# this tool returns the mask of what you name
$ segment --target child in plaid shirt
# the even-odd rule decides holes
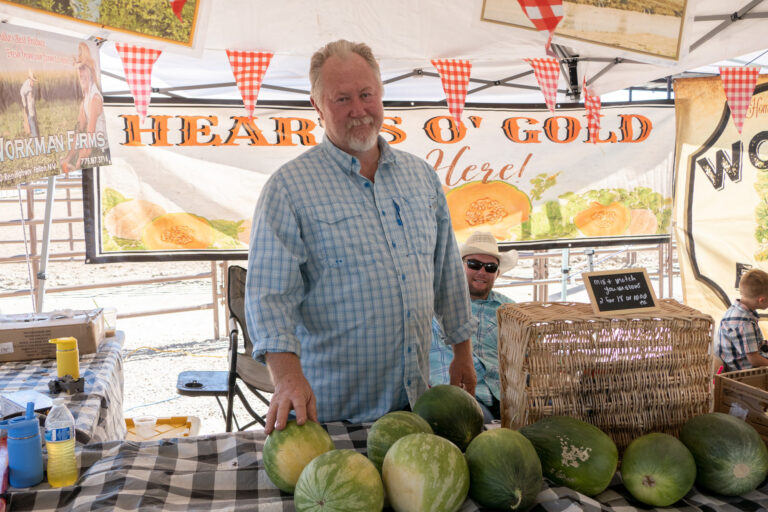
[[[724,362],[724,371],[732,371],[751,368],[759,366],[768,366],[768,346],[758,325],[758,315],[755,310],[768,308],[768,273],[758,269],[751,269],[741,277],[739,284],[740,299],[736,300],[725,313],[720,323],[716,341],[715,353]]]

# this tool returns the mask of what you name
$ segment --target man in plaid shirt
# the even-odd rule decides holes
[[[732,371],[751,368],[759,366],[768,366],[768,348],[758,324],[758,315],[755,310],[768,308],[768,273],[758,269],[752,269],[742,276],[739,283],[740,298],[726,311],[720,323],[716,343],[716,355],[724,362],[724,371]]]
[[[379,133],[383,122],[382,83],[378,65],[368,45],[341,40],[330,43],[313,55],[310,66],[311,99],[325,130],[323,141],[281,167],[265,184],[254,213],[246,286],[245,312],[254,347],[253,357],[266,363],[276,387],[266,417],[265,433],[284,428],[292,410],[299,425],[308,419],[324,422],[346,420],[355,423],[373,421],[390,411],[407,408],[427,389],[429,376],[428,358],[433,311],[441,315],[455,354],[450,369],[451,382],[473,394],[476,380],[469,338],[477,323],[472,319],[465,279],[442,186],[433,168],[425,160],[390,146]]]
[[[498,353],[498,328],[496,311],[502,304],[514,302],[504,295],[492,289],[498,276],[514,267],[517,261],[517,252],[513,250],[500,254],[495,237],[490,231],[475,231],[460,248],[460,254],[464,263],[471,303],[472,314],[479,322],[476,330],[472,335],[472,354],[477,380],[475,396],[483,411],[485,424],[500,418],[500,383]],[[445,384],[449,383],[448,369],[453,356],[440,321],[434,316],[432,325],[433,333],[430,351],[430,385]]]

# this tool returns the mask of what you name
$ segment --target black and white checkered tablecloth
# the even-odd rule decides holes
[[[124,439],[127,431],[123,413],[123,372],[122,349],[124,341],[124,333],[119,330],[115,336],[106,338],[100,345],[97,352],[80,356],[80,375],[85,379],[84,392],[70,395],[64,392],[56,396],[66,398],[66,404],[75,419],[76,427],[76,439],[79,444]],[[21,390],[34,390],[49,395],[48,382],[57,377],[55,359],[40,360],[0,363],[0,392],[5,393]]]
[[[9,505],[13,511],[33,510],[41,512],[59,510],[93,511],[98,510],[135,510],[200,511],[223,510],[294,511],[292,498],[272,485],[263,469],[261,452],[265,438],[262,430],[145,442],[116,441],[84,446],[79,451],[81,474],[76,485],[54,490],[43,484],[28,490],[11,491]],[[629,497],[617,476],[609,489],[595,498],[589,498],[566,488],[544,485],[533,512],[615,511],[626,512],[657,510],[643,507]],[[699,511],[716,512],[768,510],[768,481],[756,491],[740,498],[715,497],[703,495],[694,489],[674,507],[669,507],[658,511]],[[364,452],[369,425],[331,423],[326,426],[337,448],[349,448]],[[471,499],[467,499],[460,512],[482,511]]]

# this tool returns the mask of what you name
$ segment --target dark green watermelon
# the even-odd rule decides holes
[[[756,489],[766,477],[768,473],[768,449],[756,430],[746,422],[733,416],[721,413],[709,413],[694,417],[687,421],[681,430],[680,439],[691,452],[695,460],[697,469],[696,484],[705,489],[728,496],[742,495]]]
[[[473,500],[485,507],[502,510],[527,511],[535,502],[536,497],[540,491],[543,479],[541,465],[537,454],[531,442],[518,432],[505,428],[498,428],[483,432],[474,438],[467,448],[465,456],[468,464],[470,476],[470,489],[469,493]]]
[[[543,417],[536,422],[520,429],[521,433],[530,440],[535,448],[541,462],[543,475],[558,485],[563,485],[589,496],[594,496],[606,489],[615,473],[618,462],[618,450],[611,438],[597,427],[575,418],[563,416]]]
[[[436,435],[446,438],[458,446],[460,450],[464,451],[472,439],[482,431],[484,424],[482,410],[474,397],[462,389],[456,386],[444,384],[431,387],[419,397],[413,407],[413,411],[426,420]]]

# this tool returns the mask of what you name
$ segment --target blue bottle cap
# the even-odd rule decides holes
[[[34,413],[34,402],[27,402],[26,416],[13,418],[8,420],[0,421],[0,428],[4,428],[7,429],[9,438],[17,439],[30,437],[39,434],[39,423],[37,418]]]

